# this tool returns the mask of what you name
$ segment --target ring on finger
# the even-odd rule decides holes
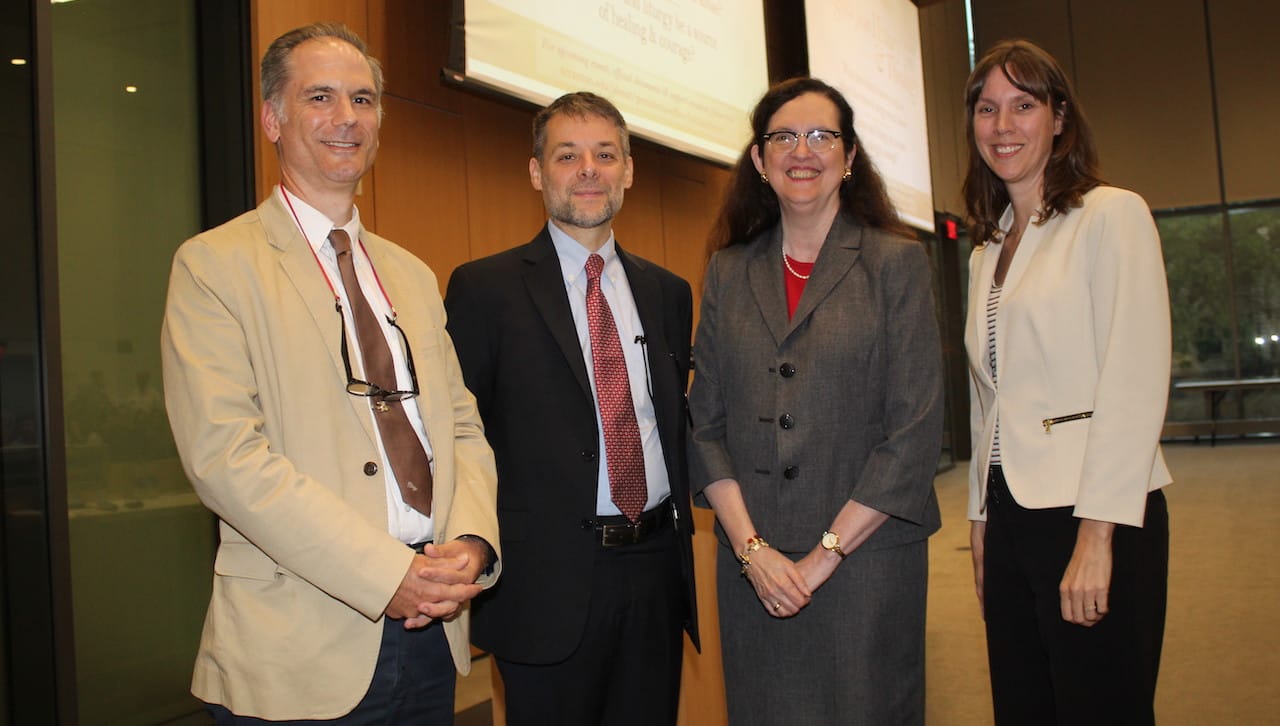
[[[781,603],[777,601],[776,601],[772,603],[773,610],[778,611],[781,607]]]

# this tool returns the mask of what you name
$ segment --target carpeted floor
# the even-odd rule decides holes
[[[1208,444],[1172,444],[1165,451],[1175,482],[1166,490],[1171,520],[1170,593],[1164,652],[1157,696],[1157,720],[1164,726],[1280,724],[1280,568],[1275,560],[1280,552],[1280,441],[1251,441]],[[991,724],[984,638],[973,589],[965,508],[967,493],[967,465],[940,475],[937,488],[945,526],[932,540],[927,644],[928,674],[928,723],[950,726]]]

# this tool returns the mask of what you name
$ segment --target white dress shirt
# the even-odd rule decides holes
[[[670,494],[670,485],[651,396],[644,332],[624,269],[616,252],[615,241],[611,233],[607,242],[596,252],[605,260],[600,285],[613,315],[624,354],[644,457],[647,488],[646,510],[652,509]],[[549,221],[548,227],[561,267],[576,330],[594,396],[595,392],[594,370],[586,305],[587,279],[585,264],[591,252]],[[595,407],[598,434],[599,466],[596,513],[601,516],[620,515],[620,511],[611,499],[607,456],[597,399]]]
[[[371,262],[359,240],[362,228],[358,208],[353,207],[352,219],[345,225],[336,225],[321,212],[277,185],[277,192],[293,212],[304,237],[313,250],[334,293],[340,298],[348,342],[348,351],[354,376],[362,378],[363,364],[351,308],[343,285],[335,251],[328,240],[331,230],[340,228],[347,232],[352,242],[353,263],[361,289],[380,324],[393,358],[397,376],[396,388],[407,391],[412,386],[401,336],[387,321],[391,313],[391,304],[380,285]],[[399,486],[380,437],[375,437],[380,456],[387,502],[388,531],[407,545],[430,540],[434,531],[432,518],[413,509],[403,501]],[[409,399],[403,409],[429,457],[434,475],[434,459],[418,407]],[[371,406],[368,414],[376,432],[377,426]]]

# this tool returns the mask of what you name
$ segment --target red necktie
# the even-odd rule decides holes
[[[375,413],[375,419],[386,454],[406,504],[425,515],[430,516],[433,480],[427,454],[404,409],[404,401],[385,401],[373,396],[370,401]],[[335,250],[344,288],[351,308],[356,333],[362,356],[365,379],[388,391],[398,390],[397,381],[392,354],[382,330],[358,282],[352,258],[350,238],[344,230],[334,229],[328,238]]]
[[[585,264],[588,277],[586,300],[597,399],[603,428],[612,501],[629,520],[637,521],[648,499],[643,455],[625,359],[612,313],[600,286],[604,261],[598,254],[591,254]]]

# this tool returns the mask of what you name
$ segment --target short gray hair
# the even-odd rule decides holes
[[[366,43],[360,36],[343,24],[332,22],[317,22],[287,32],[274,40],[264,55],[261,63],[260,78],[262,102],[272,104],[277,116],[283,117],[282,95],[289,78],[289,57],[296,47],[310,40],[333,38],[346,42],[359,51],[368,63],[373,78],[379,111],[381,116],[381,98],[384,86],[384,78],[380,62],[369,54]]]

